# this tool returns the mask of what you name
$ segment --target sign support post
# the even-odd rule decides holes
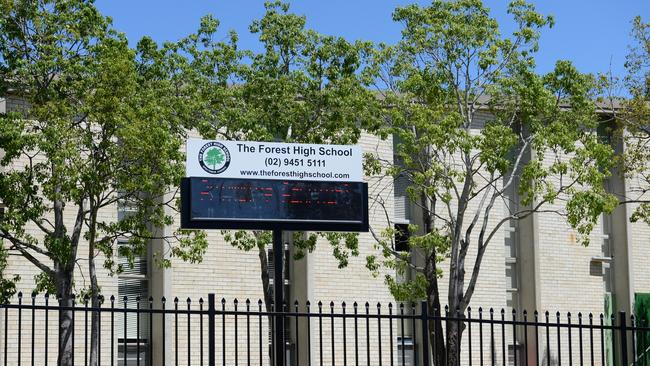
[[[284,319],[284,280],[283,276],[284,260],[284,244],[282,238],[282,230],[274,229],[273,234],[274,271],[274,297],[276,317],[275,326],[275,354],[276,366],[285,366],[285,358]]]

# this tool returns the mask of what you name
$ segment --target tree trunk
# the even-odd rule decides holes
[[[270,281],[268,269],[268,259],[266,249],[265,247],[258,247],[258,253],[260,261],[260,265],[261,277],[262,283],[265,308],[267,312],[271,312],[272,309],[271,305],[273,302],[270,285]]]
[[[441,307],[439,299],[439,291],[434,261],[432,266],[433,270],[427,273],[429,286],[427,290],[428,296],[427,295],[428,313],[434,315],[436,319],[429,321],[429,328],[431,332],[430,337],[430,344],[433,360],[436,366],[447,366],[447,350],[444,337],[441,314]],[[435,253],[433,255],[435,258]]]
[[[270,282],[268,267],[268,258],[266,250],[266,247],[258,246],[258,254],[260,261],[261,281],[262,279],[263,292],[265,308],[267,313],[271,313],[272,309],[273,297],[271,293]],[[270,337],[273,337],[274,333],[273,329],[273,316],[269,314],[268,319],[268,324],[270,332]],[[273,363],[273,354],[274,350],[270,348],[269,357],[269,363]]]
[[[95,260],[95,243],[97,216],[98,212],[93,208],[90,217],[89,246],[88,250],[89,274],[91,286],[90,290],[91,302],[91,308],[99,308],[99,288]],[[98,348],[99,344],[100,318],[98,312],[92,311],[91,314],[91,336],[90,359],[90,366],[97,366],[99,362],[99,352]],[[91,208],[94,207],[94,200],[91,200]]]
[[[457,321],[449,321],[446,323],[447,363],[448,366],[453,366],[460,365],[460,350],[462,330],[462,325]],[[456,313],[452,316],[455,317]]]
[[[435,320],[429,320],[430,338],[429,345],[431,349],[432,358],[435,366],[447,366],[446,348],[445,341],[443,336],[443,332],[442,321],[440,317],[440,312],[438,309],[435,314],[436,318]],[[430,311],[433,311],[433,310],[430,306]],[[429,313],[433,315],[433,312]]]
[[[97,366],[99,362],[99,348],[98,350],[99,340],[100,321],[99,312],[93,311],[91,313],[91,336],[90,359],[90,366]],[[99,308],[99,290],[95,265],[94,260],[90,260],[89,267],[91,286],[91,308]]]
[[[69,309],[59,310],[59,350],[58,354],[57,365],[62,366],[73,366],[73,344],[72,340],[74,329],[73,310]],[[74,300],[72,292],[72,270],[59,270],[56,274],[56,281],[59,298],[59,307],[72,308],[74,305]]]
[[[430,346],[433,359],[434,365],[439,366],[447,366],[447,351],[444,336],[442,323],[440,297],[437,274],[437,265],[436,261],[437,255],[435,248],[433,248],[426,264],[425,274],[428,283],[427,294],[428,314],[434,314],[435,319],[429,321],[430,337]],[[436,204],[435,195],[429,205],[429,201],[424,193],[420,196],[423,209],[424,207],[423,217],[424,231],[427,235],[432,232],[434,223]]]
[[[442,321],[440,318],[440,314],[439,310],[436,314],[437,319],[433,320],[429,320],[429,350],[433,356],[432,357],[434,366],[447,366],[447,354],[444,335],[442,327]]]

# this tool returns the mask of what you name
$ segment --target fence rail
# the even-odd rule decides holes
[[[0,305],[1,365],[56,365],[59,351],[59,313],[72,311],[72,364],[89,365],[92,345],[91,325],[93,313],[99,318],[97,332],[98,365],[274,365],[273,345],[278,341],[285,344],[287,365],[432,365],[446,354],[450,364],[475,365],[649,365],[650,330],[646,319],[637,319],[622,312],[611,316],[587,314],[533,313],[488,309],[468,309],[464,312],[434,309],[430,310],[423,304],[368,304],[325,303],[285,304],[279,312],[272,304],[268,311],[262,301],[217,301],[213,293],[206,300],[154,299],[100,298],[96,308],[88,298],[69,306],[62,306],[51,297],[24,297],[20,293],[14,302]],[[459,350],[446,342],[450,335],[434,330],[450,328],[454,325],[463,329]],[[286,331],[283,339],[275,339],[273,330],[277,322],[284,322]],[[454,363],[451,356],[457,349],[459,357]]]

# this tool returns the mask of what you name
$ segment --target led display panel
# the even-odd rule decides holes
[[[182,203],[182,228],[245,229],[253,229],[268,230],[281,228],[285,230],[336,231],[368,231],[368,206],[367,183],[357,182],[277,180],[210,178],[193,177],[184,179],[181,189]]]

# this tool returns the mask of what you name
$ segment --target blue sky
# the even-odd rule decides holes
[[[623,76],[625,57],[630,39],[630,22],[635,15],[642,15],[646,21],[650,20],[650,0],[538,0],[533,2],[541,13],[555,15],[556,25],[543,33],[537,59],[538,71],[542,73],[551,70],[558,59],[572,60],[582,72],[607,72],[611,68],[615,75]],[[97,0],[96,4],[103,13],[112,17],[116,28],[126,33],[132,44],[146,34],[158,41],[175,40],[195,30],[202,15],[210,13],[221,21],[221,32],[225,35],[227,30],[234,29],[240,35],[240,47],[255,50],[259,49],[255,37],[249,34],[248,26],[252,20],[260,17],[264,12],[263,0],[188,0],[184,1],[160,0]],[[360,39],[391,43],[399,40],[401,25],[392,21],[391,14],[395,7],[412,3],[426,4],[430,1],[380,0],[304,0],[291,2],[293,12],[306,15],[308,26],[322,33],[343,36],[350,39]],[[511,26],[506,12],[507,0],[485,0],[486,4],[506,31]]]

